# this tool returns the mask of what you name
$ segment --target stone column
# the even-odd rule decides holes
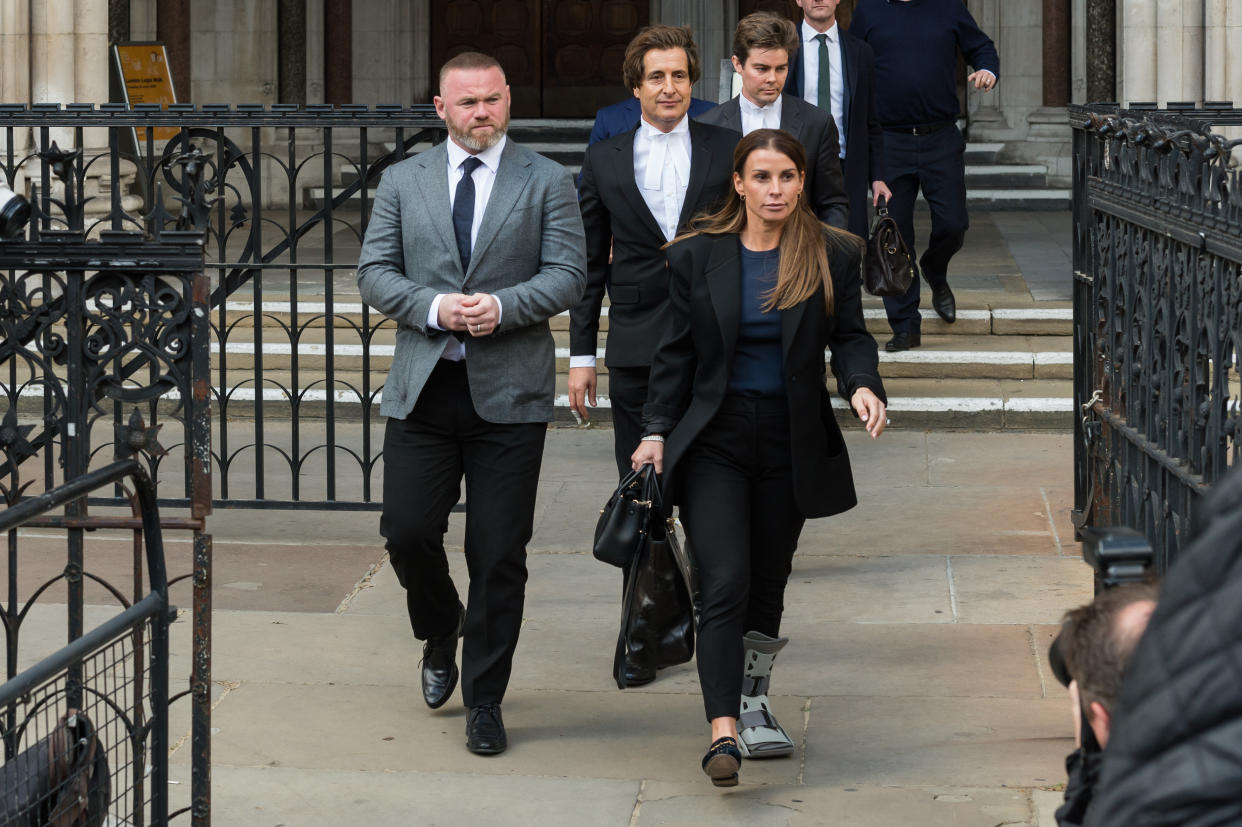
[[[1121,35],[1122,50],[1121,63],[1123,70],[1120,86],[1119,95],[1123,103],[1157,100],[1156,68],[1157,40],[1157,0],[1122,0]]]
[[[1002,28],[1002,8],[1000,0],[969,0],[968,8],[981,30],[995,41],[1001,57],[1001,83],[989,93],[974,92],[970,87],[967,92],[967,137],[973,141],[989,140],[1010,129],[1001,105],[1010,98],[1016,75],[1015,64],[1007,59]]]
[[[1043,0],[1043,44],[1042,55],[1043,77],[1043,107],[1062,107],[1068,103],[1070,95],[1070,11],[1069,0]]]
[[[173,79],[174,87],[179,103],[192,101],[191,44],[191,0],[157,0],[157,39],[163,42],[167,52],[170,72]]]
[[[353,102],[352,40],[353,36],[351,0],[323,0],[324,19],[324,102],[339,105]]]
[[[1117,13],[1116,0],[1086,0],[1085,40],[1086,102],[1111,102],[1118,100],[1117,79]]]
[[[1200,101],[1203,96],[1203,0],[1157,0],[1156,98],[1162,105],[1172,101]]]
[[[278,55],[278,99],[279,103],[303,104],[307,102],[307,27],[307,0],[278,0],[277,11]]]
[[[1210,101],[1232,101],[1235,107],[1242,107],[1242,9],[1235,0],[1206,0],[1206,13],[1204,39],[1204,99]]]
[[[1042,70],[1041,106],[1026,116],[1029,127],[1027,139],[1037,160],[1047,166],[1050,184],[1066,184],[1073,175],[1070,161],[1072,137],[1065,108],[1070,96],[1070,0],[1043,0],[1041,12]]]
[[[31,101],[31,61],[30,0],[0,0],[0,102],[25,103]],[[15,155],[23,154],[30,142],[30,130],[14,130],[12,151]],[[6,153],[10,150],[8,130],[0,130],[0,153]],[[14,187],[21,190],[21,182],[14,182]]]
[[[651,0],[650,22],[672,25],[688,25],[692,29],[699,52],[702,69],[700,81],[693,87],[693,94],[697,97],[714,101],[718,99],[722,60],[730,56],[733,33],[738,19],[738,0]]]
[[[131,40],[131,29],[130,18],[131,0],[108,0],[108,44],[122,43]]]

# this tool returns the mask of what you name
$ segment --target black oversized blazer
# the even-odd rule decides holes
[[[662,247],[667,240],[639,190],[634,173],[634,146],[636,128],[588,147],[578,192],[587,245],[587,286],[580,301],[570,310],[570,345],[572,354],[596,355],[602,302],[606,289],[610,302],[605,364],[609,367],[648,367],[667,326],[667,271]],[[691,120],[689,125],[692,148],[690,178],[678,226],[683,227],[700,213],[711,211],[723,204],[732,186],[732,154],[738,138],[733,131]]]
[[[829,263],[834,289],[834,315],[826,315],[822,290],[792,308],[780,311],[784,377],[789,410],[794,490],[798,509],[808,518],[827,516],[850,509],[857,503],[845,442],[832,410],[826,383],[825,349],[831,348],[831,362],[839,393],[848,400],[859,387],[867,387],[886,400],[879,373],[876,342],[865,328],[861,306],[859,253],[829,247]],[[667,434],[664,458],[666,504],[679,501],[678,488],[688,482],[679,478],[677,466],[687,449],[720,408],[726,392],[741,319],[741,262],[738,235],[695,235],[668,248],[672,324],[655,355],[644,414],[649,430]]]

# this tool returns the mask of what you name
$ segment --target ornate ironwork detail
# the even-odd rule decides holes
[[[1075,525],[1130,525],[1146,532],[1164,569],[1196,527],[1196,507],[1204,491],[1239,459],[1239,345],[1242,341],[1242,172],[1230,161],[1242,140],[1230,140],[1212,130],[1212,124],[1242,124],[1240,110],[1134,111],[1098,106],[1070,108],[1074,129],[1075,395],[1086,416],[1075,427]]]

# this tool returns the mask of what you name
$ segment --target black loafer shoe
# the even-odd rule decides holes
[[[467,747],[473,753],[487,755],[503,753],[507,747],[507,738],[501,714],[500,706],[497,702],[470,707],[466,729]]]
[[[917,347],[921,346],[921,333],[918,331],[900,331],[894,334],[893,338],[886,343],[885,348],[886,352],[896,352],[908,350]]]
[[[424,699],[429,708],[436,709],[443,705],[451,696],[457,685],[459,677],[459,672],[456,662],[457,645],[461,634],[465,612],[464,607],[459,607],[459,615],[456,628],[452,634],[443,638],[431,639],[425,642],[421,667],[421,684]]]
[[[738,772],[741,762],[741,754],[734,738],[723,737],[713,742],[702,760],[702,769],[710,778],[714,786],[721,787],[730,787],[737,786],[739,778]]]
[[[639,687],[652,683],[656,678],[657,672],[654,668],[640,664],[634,662],[627,657],[623,666],[626,685],[628,687]]]
[[[932,288],[932,305],[939,316],[947,323],[955,323],[955,299],[950,286],[946,283]]]

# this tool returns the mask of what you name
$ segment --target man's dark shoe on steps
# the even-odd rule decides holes
[[[917,347],[921,346],[921,332],[917,331],[899,331],[894,334],[893,338],[886,343],[885,348],[886,352],[895,352],[908,350]]]
[[[938,315],[947,323],[954,323],[956,318],[955,298],[948,284],[944,284],[932,287],[932,305]]]
[[[423,656],[421,664],[421,682],[424,700],[430,708],[435,709],[443,705],[451,696],[457,685],[459,677],[459,672],[456,662],[457,647],[461,634],[464,621],[465,609],[459,605],[459,614],[454,631],[447,637],[428,639],[424,645]]]
[[[470,707],[466,729],[468,749],[473,753],[485,755],[499,754],[507,749],[507,738],[503,722],[499,703],[489,703]]]

